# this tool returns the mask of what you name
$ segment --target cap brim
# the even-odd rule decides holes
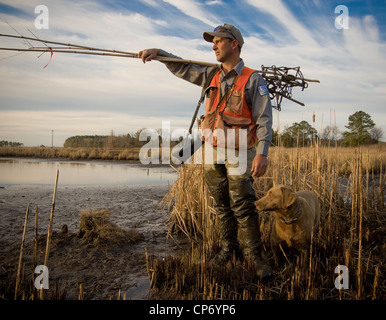
[[[223,32],[204,32],[203,35],[204,40],[206,40],[208,42],[212,42],[214,37],[220,37],[232,39],[231,35],[227,33]]]

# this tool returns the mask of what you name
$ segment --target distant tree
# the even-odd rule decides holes
[[[296,145],[296,136],[295,136],[290,128],[291,127],[286,126],[283,132],[280,136],[280,138],[281,142],[284,147],[292,147]]]
[[[17,142],[7,141],[3,140],[1,141],[0,142],[0,147],[7,146],[16,147],[23,146],[23,143]]]
[[[112,129],[109,136],[104,136],[94,135],[95,136],[85,135],[81,136],[79,135],[70,137],[65,140],[64,147],[81,148],[121,148],[142,147],[147,141],[139,141],[139,134],[141,130],[138,131],[132,135],[129,134],[116,136]]]
[[[110,133],[109,137],[105,139],[105,147],[108,148],[115,148],[117,147],[115,143],[115,136],[113,128],[110,132]]]
[[[73,136],[66,139],[64,143],[64,147],[81,148],[79,147],[98,148],[102,148],[107,137],[108,136],[97,136],[99,135],[90,136],[88,135],[82,136],[76,135],[78,136]]]
[[[349,123],[345,127],[350,130],[343,133],[343,145],[348,146],[357,146],[371,143],[371,136],[370,131],[376,126],[370,115],[363,111],[358,111],[353,114],[349,116]]]
[[[340,131],[337,127],[327,126],[328,127],[324,128],[321,138],[321,141],[323,145],[335,145],[335,141],[340,139],[340,135],[341,135]]]
[[[299,123],[295,122],[292,126],[286,127],[281,136],[281,140],[283,144],[283,146],[288,147],[292,147],[296,146],[299,140],[299,146],[309,146],[313,139],[317,138],[317,131],[306,121],[302,121]]]
[[[275,146],[279,145],[278,144],[278,140],[279,136],[278,131],[272,129],[272,139],[271,144]]]
[[[376,143],[380,142],[380,141],[383,137],[383,131],[382,129],[378,127],[375,127],[371,129],[370,134],[372,140]]]

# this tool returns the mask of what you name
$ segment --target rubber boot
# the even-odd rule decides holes
[[[256,216],[251,215],[239,220],[239,240],[241,244],[245,260],[252,265],[256,273],[261,280],[266,278],[272,274],[272,269],[267,262],[263,259],[262,254],[262,246],[260,234],[259,224],[256,211]]]
[[[233,256],[238,249],[237,232],[237,221],[232,210],[231,211],[228,189],[228,179],[227,179],[225,166],[216,164],[212,165],[205,165],[204,168],[205,177],[208,188],[214,200],[214,207],[216,211],[217,219],[219,225],[221,240],[221,251],[210,261],[215,264],[226,264]]]
[[[244,176],[229,177],[230,201],[231,207],[237,220],[239,232],[238,239],[243,252],[244,258],[247,262],[251,262],[260,279],[266,278],[268,276],[272,273],[271,267],[266,263],[264,261],[261,254],[262,252],[262,248],[259,224],[258,213],[254,203],[256,200],[255,191],[252,186],[253,179],[251,178],[250,173],[246,172]]]

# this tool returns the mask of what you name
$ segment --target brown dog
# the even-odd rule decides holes
[[[282,243],[286,243],[288,247],[298,249],[308,249],[313,231],[315,232],[320,220],[320,207],[319,202],[314,192],[306,190],[294,193],[289,186],[279,185],[270,189],[264,197],[255,202],[257,209],[263,211],[273,211],[276,217],[270,239],[272,249],[276,262],[280,252],[278,247]]]

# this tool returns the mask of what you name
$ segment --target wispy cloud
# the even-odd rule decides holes
[[[316,44],[313,38],[308,29],[301,24],[287,7],[282,0],[277,0],[264,1],[254,0],[247,0],[248,3],[256,8],[261,11],[269,14],[275,19],[273,23],[268,27],[272,27],[274,23],[279,24],[285,27],[286,31],[295,39],[301,44],[305,44],[313,46]]]
[[[223,5],[223,4],[222,0],[209,0],[204,3],[207,5]]]
[[[186,15],[194,18],[206,24],[211,26],[220,24],[221,23],[218,19],[218,18],[213,15],[209,13],[203,8],[203,4],[197,1],[193,0],[187,0],[183,1],[177,0],[162,0],[165,2],[170,4],[174,6]]]

